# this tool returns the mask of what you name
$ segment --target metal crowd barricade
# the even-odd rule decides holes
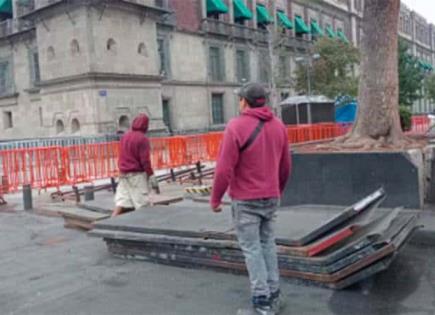
[[[53,187],[58,189],[63,185],[73,185],[111,177],[116,177],[118,173],[117,163],[120,150],[118,141],[112,141],[98,142],[104,138],[93,137],[80,140],[72,139],[53,139],[48,142],[42,140],[17,142],[10,144],[0,143],[0,176],[4,177],[0,185],[0,197],[6,193],[18,191],[24,184],[29,184],[34,188],[42,189]],[[219,149],[223,136],[223,132],[213,132],[206,134],[158,138],[150,138],[151,154],[151,161],[154,169],[164,169],[175,168],[194,164],[198,162],[214,161],[218,158]],[[287,126],[288,139],[290,143],[298,143],[331,139],[345,134],[352,128],[352,124],[321,123],[323,124]],[[413,133],[425,133],[429,126],[429,119],[425,116],[413,117]],[[3,149],[11,145],[15,149]],[[27,147],[33,145],[36,147]]]
[[[41,189],[53,187],[59,188],[63,181],[62,176],[62,153],[60,147],[49,147],[47,148],[36,148],[26,149],[6,150],[0,151],[0,157],[2,164],[2,171],[8,184],[7,188],[9,192],[17,191],[24,185],[29,183],[32,187]]]

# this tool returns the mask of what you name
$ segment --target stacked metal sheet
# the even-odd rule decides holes
[[[283,208],[278,211],[277,224],[277,239],[280,269],[282,276],[330,288],[341,289],[386,269],[415,228],[417,223],[417,215],[401,213],[401,209],[389,210],[377,209],[385,196],[384,190],[379,190],[345,210],[333,209],[305,209]],[[98,222],[90,233],[92,236],[101,237],[106,241],[110,252],[123,257],[141,259],[167,264],[191,267],[208,267],[240,272],[245,271],[244,259],[231,226],[231,216],[228,209],[220,214],[212,214],[208,208],[172,206],[147,208],[115,218]]]

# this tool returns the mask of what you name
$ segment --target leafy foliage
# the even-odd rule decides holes
[[[412,113],[408,106],[405,106],[401,105],[399,109],[401,127],[403,131],[407,131],[411,129],[412,123]]]
[[[435,102],[435,74],[432,74],[426,78],[425,85],[427,97],[433,102]]]
[[[420,67],[418,59],[412,56],[408,52],[408,47],[406,43],[399,41],[399,104],[403,106],[411,106],[417,100],[423,97],[422,93],[420,93],[423,82],[425,77],[424,73]]]
[[[320,58],[312,61],[312,69],[310,66],[311,80],[311,94],[315,94],[324,95],[333,98],[343,95],[356,96],[358,89],[358,79],[354,74],[353,67],[359,63],[359,50],[352,45],[345,44],[337,40],[331,39],[325,37],[318,40],[315,44],[312,54],[318,54]],[[299,64],[296,73],[296,89],[299,94],[307,94],[307,64]]]

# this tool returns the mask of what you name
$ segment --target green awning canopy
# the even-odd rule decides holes
[[[418,63],[418,65],[421,67],[419,68],[425,69],[425,62],[423,60],[419,60]]]
[[[309,27],[306,24],[304,20],[300,16],[296,16],[295,19],[295,29],[296,33],[309,33],[310,31]]]
[[[265,6],[259,4],[258,3],[256,7],[257,17],[257,23],[266,24],[268,24],[272,22],[272,20],[270,16],[268,11]]]
[[[323,36],[324,34],[323,30],[320,27],[316,20],[312,20],[311,23],[311,33],[316,36]]]
[[[253,15],[252,13],[242,0],[233,0],[234,12],[234,17],[237,19],[243,19],[247,20],[252,19]]]
[[[291,29],[293,28],[293,24],[292,22],[283,11],[277,11],[277,15],[279,22],[284,28]]]
[[[223,0],[207,0],[207,13],[217,13],[224,14],[229,12],[228,8],[224,2]]]
[[[326,28],[326,31],[328,35],[328,37],[333,39],[337,37],[337,36],[332,27],[333,26],[328,25]]]
[[[4,13],[12,15],[13,10],[12,7],[12,0],[0,0],[0,13]]]
[[[342,41],[347,44],[349,43],[349,41],[346,36],[341,29],[338,29],[337,34],[338,38]]]
[[[429,63],[423,60],[419,60],[418,63],[420,67],[421,68],[425,70],[431,71],[433,70],[433,66]]]

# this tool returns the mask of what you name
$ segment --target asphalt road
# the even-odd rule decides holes
[[[182,314],[191,315],[236,314],[238,308],[247,306],[249,301],[248,279],[244,276],[206,270],[193,270],[159,265],[145,262],[124,260],[113,257],[108,253],[102,240],[91,238],[82,232],[64,229],[62,219],[43,217],[21,211],[14,212],[4,207],[0,209],[0,315],[8,314],[51,315],[75,314],[110,315],[130,314],[161,315]],[[429,215],[421,220],[427,225],[426,229],[417,232],[395,261],[389,270],[365,282],[344,291],[337,292],[329,290],[283,282],[282,289],[287,306],[282,314],[335,314],[339,315],[360,314],[435,314],[435,234],[435,216]]]

